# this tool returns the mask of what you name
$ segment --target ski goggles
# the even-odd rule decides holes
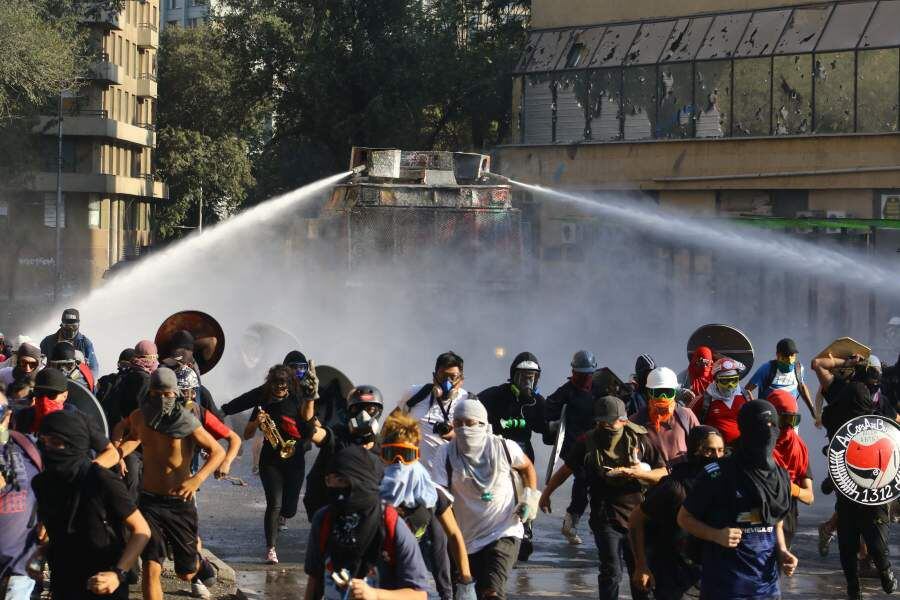
[[[393,443],[391,444],[382,444],[381,449],[381,456],[383,461],[388,464],[398,463],[407,464],[411,464],[419,460],[419,450],[417,446],[407,443]]]
[[[732,375],[734,376],[717,377],[716,382],[724,386],[737,386],[740,380],[740,377],[736,375]]]
[[[648,389],[650,397],[660,399],[673,400],[676,398],[677,392],[675,389],[665,388],[661,388],[657,389]]]
[[[779,425],[781,429],[790,428],[795,428],[799,426],[801,419],[801,415],[796,413],[779,413]]]

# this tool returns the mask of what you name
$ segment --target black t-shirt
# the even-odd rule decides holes
[[[150,387],[150,376],[146,371],[136,368],[132,368],[122,374],[121,378],[118,384],[111,393],[110,402],[115,402],[119,409],[119,413],[123,418],[129,415],[138,408],[148,392]],[[114,427],[114,423],[109,423],[110,428]]]
[[[586,391],[575,387],[571,381],[567,381],[545,400],[545,413],[547,421],[555,421],[560,419],[562,408],[566,405],[565,434],[562,450],[563,455],[567,454],[577,438],[594,426],[594,416],[593,411],[594,399],[602,395],[602,387],[597,381],[593,382],[591,391]]]
[[[93,463],[79,486],[54,481],[49,473],[41,473],[33,479],[32,484],[37,500],[39,518],[46,528],[50,539],[48,559],[52,573],[51,586],[54,595],[85,589],[87,579],[98,572],[114,570],[125,546],[123,521],[138,508],[123,481],[111,471]]]
[[[300,440],[298,425],[300,418],[301,403],[295,395],[290,394],[283,399],[276,401],[271,400],[261,405],[261,408],[269,414],[285,441],[290,439],[297,440],[294,457],[301,456],[307,449],[306,444]],[[260,456],[260,464],[271,464],[278,461],[284,461],[270,443],[266,442],[263,446]],[[256,406],[251,415],[251,420],[255,420],[259,414],[260,406]]]
[[[495,433],[518,443],[533,462],[535,454],[531,444],[532,432],[544,434],[547,430],[547,425],[545,417],[544,398],[539,394],[534,395],[534,402],[524,406],[512,392],[510,384],[506,383],[486,389],[477,395],[487,410],[489,423]],[[520,422],[509,423],[510,420],[524,420],[524,428]],[[504,427],[502,421],[506,421],[508,426]]]
[[[686,537],[677,525],[677,515],[684,500],[692,488],[696,478],[703,470],[701,466],[685,463],[674,466],[671,474],[663,478],[659,484],[649,489],[641,506],[642,512],[649,518],[651,522],[646,529],[650,545],[661,550],[668,548],[678,548]]]
[[[630,514],[643,500],[644,485],[633,479],[621,477],[610,478],[600,474],[597,467],[593,465],[586,465],[589,433],[577,439],[569,452],[565,456],[565,464],[574,471],[584,466],[589,490],[591,511],[590,524],[592,530],[597,530],[602,524],[611,522],[627,529]],[[652,469],[665,467],[665,462],[659,452],[650,443],[643,434],[636,448],[636,458],[641,462],[649,464]]]

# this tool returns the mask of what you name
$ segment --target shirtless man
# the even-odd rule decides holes
[[[145,400],[128,418],[128,439],[118,442],[123,457],[142,445],[144,466],[139,508],[151,527],[152,537],[142,554],[143,564],[142,588],[144,600],[162,600],[163,595],[160,578],[167,542],[172,548],[176,575],[189,582],[199,567],[197,511],[193,501],[194,495],[204,481],[216,470],[225,458],[225,451],[203,427],[197,418],[177,402],[179,391],[175,374],[170,368],[160,367],[151,376],[150,389]],[[190,466],[196,446],[208,452],[208,457],[203,466],[192,477]]]

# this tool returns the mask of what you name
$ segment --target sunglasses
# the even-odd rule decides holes
[[[661,389],[650,389],[649,393],[651,397],[656,398],[671,400],[676,398],[676,389],[671,389],[663,388]]]
[[[801,419],[801,415],[794,413],[779,413],[779,424],[781,428],[794,428],[799,426]]]
[[[388,464],[398,463],[407,464],[411,464],[419,460],[419,450],[417,446],[407,443],[394,443],[392,444],[383,444],[381,447],[381,456],[383,461]]]

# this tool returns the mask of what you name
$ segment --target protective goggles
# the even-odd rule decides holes
[[[309,370],[308,363],[297,362],[299,363],[291,363],[289,366],[294,369],[294,372],[297,378],[300,380],[304,379],[307,374]]]
[[[737,386],[740,380],[739,376],[735,375],[731,376],[720,377],[716,378],[716,382],[724,386]]]
[[[382,444],[381,449],[381,454],[382,460],[386,463],[391,464],[395,463],[410,464],[419,460],[419,450],[417,446],[407,443],[393,443],[391,444]]]
[[[789,427],[794,428],[798,427],[801,421],[801,415],[794,413],[779,413],[779,424],[780,428],[784,429]]]
[[[677,393],[675,389],[663,388],[657,389],[650,389],[649,392],[650,397],[655,398],[661,399],[672,400],[676,398]]]

